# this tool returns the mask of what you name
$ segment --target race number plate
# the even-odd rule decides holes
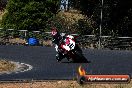
[[[73,50],[75,47],[75,41],[71,40],[73,39],[67,38],[65,42],[65,45],[63,45],[63,48],[68,51]]]

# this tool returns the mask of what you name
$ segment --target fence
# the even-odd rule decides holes
[[[82,35],[77,38],[77,43],[83,48],[93,48],[93,49],[101,47],[101,49],[105,49],[118,50],[132,50],[132,37],[119,37],[105,36],[101,36],[101,37],[94,35]],[[52,42],[50,41],[48,41],[52,39],[50,32],[41,33],[40,31],[40,34],[44,37],[39,38],[40,42],[40,45],[46,45],[44,44],[49,45],[47,44]],[[23,39],[18,39],[18,37],[16,41],[10,38],[6,38],[8,37],[4,38],[0,38],[0,44],[17,44],[20,45],[22,41],[24,43],[25,42],[21,40]],[[77,36],[77,34],[72,34],[73,36]],[[99,39],[101,43],[99,45]],[[21,44],[23,45],[25,44],[23,44]],[[12,42],[13,40],[13,43]]]
[[[101,45],[100,47],[103,49],[119,50],[132,50],[132,37],[119,37],[105,36],[98,37],[94,35],[83,35],[85,36],[81,36],[79,39],[80,44],[79,42],[79,44],[83,47],[88,48],[98,48],[99,46],[99,39],[100,37]]]
[[[107,38],[103,39],[102,43],[103,47],[104,48],[114,49],[121,50],[132,50],[132,37],[112,37],[114,38],[110,37],[109,39],[105,39]]]

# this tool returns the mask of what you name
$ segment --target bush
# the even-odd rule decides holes
[[[94,23],[94,21],[90,18],[86,18],[84,15],[80,14],[81,13],[77,10],[72,10],[71,12],[71,10],[67,12],[59,12],[52,21],[52,22],[51,24],[56,26],[59,30],[61,32],[65,32],[70,34],[74,33],[83,34],[91,34],[93,32],[94,28],[93,29]]]
[[[57,4],[58,0],[54,1],[48,1],[50,0],[45,1],[41,0],[16,0],[18,1],[14,0],[9,0],[9,1],[6,8],[7,9],[7,13],[3,16],[2,23],[3,27],[6,28],[12,28],[18,30],[27,30],[31,31],[34,30],[45,29],[48,19],[53,17],[53,16],[56,12],[58,8]]]

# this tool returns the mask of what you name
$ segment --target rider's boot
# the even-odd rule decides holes
[[[63,58],[63,56],[59,53],[57,53],[56,56],[57,61],[60,62]]]

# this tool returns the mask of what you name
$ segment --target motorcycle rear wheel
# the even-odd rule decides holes
[[[88,61],[84,56],[83,54],[77,51],[75,51],[74,54],[75,58],[72,59],[74,63],[88,63]]]

